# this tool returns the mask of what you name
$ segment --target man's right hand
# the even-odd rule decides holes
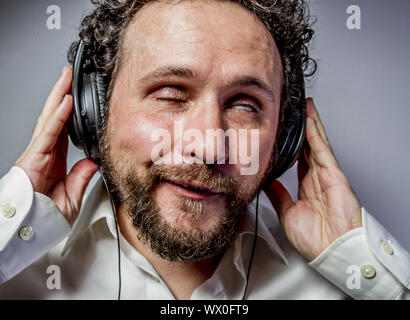
[[[92,177],[98,169],[95,163],[88,159],[81,160],[75,164],[68,174],[66,161],[68,148],[68,134],[65,124],[73,108],[73,99],[70,93],[72,78],[72,69],[68,67],[64,67],[62,74],[52,90],[47,100],[34,130],[30,143],[24,152],[14,165],[24,170],[30,179],[33,186],[34,191],[45,195],[51,198],[57,205],[70,224],[72,226],[78,215],[80,209],[83,196],[87,186]]]

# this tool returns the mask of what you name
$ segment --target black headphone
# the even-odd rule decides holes
[[[97,163],[100,161],[99,144],[99,133],[104,117],[106,97],[106,85],[102,77],[96,70],[93,62],[85,59],[84,54],[85,45],[83,40],[80,40],[74,61],[73,72],[72,92],[74,103],[74,107],[68,122],[68,131],[73,144],[84,151],[86,156]],[[286,136],[279,146],[279,156],[275,166],[271,174],[272,179],[280,176],[294,164],[298,157],[299,153],[304,141],[306,122],[306,106],[304,93],[302,93],[296,112],[292,113],[291,126],[288,130]]]
[[[72,93],[74,104],[73,110],[67,122],[68,132],[73,144],[80,149],[82,149],[87,157],[98,164],[100,159],[99,144],[99,138],[98,134],[104,118],[104,109],[106,92],[103,78],[96,70],[93,62],[84,58],[84,53],[85,45],[83,39],[79,43],[75,57],[73,68]]]

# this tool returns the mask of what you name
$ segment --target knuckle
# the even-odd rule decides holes
[[[49,130],[48,129],[45,133],[45,135],[46,137],[54,140],[55,139],[58,137],[58,134],[53,131]]]

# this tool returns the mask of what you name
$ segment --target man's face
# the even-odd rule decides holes
[[[170,260],[195,261],[223,251],[233,238],[240,216],[246,212],[246,207],[255,195],[267,170],[271,158],[277,126],[280,102],[282,70],[279,54],[271,36],[260,21],[244,8],[228,2],[204,1],[183,1],[176,3],[161,1],[147,4],[138,13],[128,28],[121,52],[123,59],[110,101],[106,142],[105,166],[124,201],[138,233],[161,256]],[[258,169],[256,174],[244,175],[242,169],[248,165],[239,159],[239,152],[230,153],[227,143],[224,161],[220,161],[220,150],[216,149],[216,140],[210,139],[202,142],[178,139],[183,131],[194,129],[205,137],[207,130],[234,130],[239,138],[239,129],[246,129],[247,149],[248,156],[252,151],[251,128],[258,131],[257,149]],[[211,155],[203,165],[164,164],[152,152],[158,143],[152,135],[164,128],[171,136],[170,148],[160,151],[161,158],[180,159],[194,158],[205,161],[205,156]],[[236,154],[237,159],[228,159]],[[237,147],[244,144],[240,140]]]

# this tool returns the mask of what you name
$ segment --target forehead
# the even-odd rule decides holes
[[[164,65],[182,65],[196,69],[205,76],[215,75],[226,76],[229,72],[234,73],[242,72],[263,74],[267,81],[272,81],[276,78],[281,78],[281,64],[279,54],[273,38],[260,20],[249,11],[235,3],[210,0],[182,1],[162,1],[148,2],[136,15],[127,30],[122,49],[122,53],[129,68],[133,68],[133,75],[142,74]]]

